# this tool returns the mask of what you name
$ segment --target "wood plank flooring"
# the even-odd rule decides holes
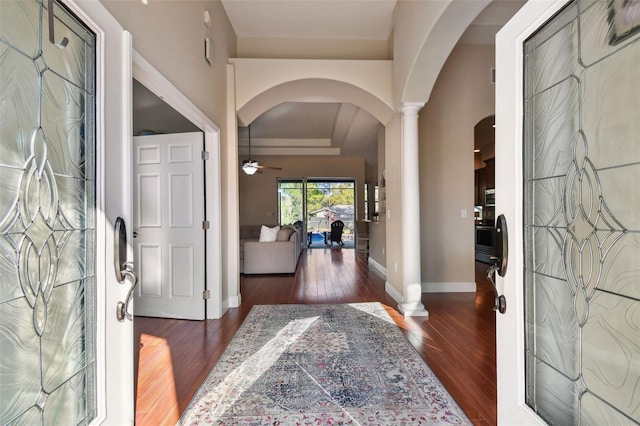
[[[430,315],[426,318],[405,318],[397,312],[397,304],[384,292],[384,279],[378,272],[369,267],[365,257],[355,254],[354,250],[333,248],[304,250],[296,274],[278,275],[243,276],[241,282],[242,306],[230,310],[219,320],[193,321],[137,317],[134,324],[136,343],[140,347],[136,359],[137,380],[136,425],[174,425],[254,304],[305,303],[348,303],[377,301],[386,305],[390,314],[420,354],[475,425],[496,425],[495,318],[492,290],[484,275],[488,265],[476,262],[476,280],[479,290],[475,293],[453,293],[423,294],[423,301]]]

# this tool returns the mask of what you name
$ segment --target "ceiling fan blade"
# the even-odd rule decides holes
[[[280,167],[268,166],[258,164],[258,168],[261,169],[277,170],[279,171],[284,170]]]

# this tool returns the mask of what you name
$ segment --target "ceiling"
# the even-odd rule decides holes
[[[396,0],[222,0],[223,5],[238,38],[274,38],[364,40],[388,40],[393,29],[393,16]],[[472,44],[493,44],[495,34],[527,0],[494,0],[480,14],[470,26],[466,34],[462,36],[461,42]],[[434,1],[432,0],[412,0],[416,1]]]
[[[221,0],[238,38],[284,38],[362,40],[387,40],[392,32],[393,12],[397,0]]]
[[[295,39],[388,40],[392,32],[395,0],[221,0],[238,38],[290,38]],[[339,155],[365,157],[366,164],[377,165],[377,131],[379,123],[369,114],[350,104],[284,103],[266,112],[251,123],[252,155]],[[480,14],[461,38],[461,42],[469,44],[493,44],[496,33],[524,3],[524,0],[495,0]],[[240,129],[240,156],[248,156],[246,129]],[[327,140],[330,140],[331,150],[327,149]]]

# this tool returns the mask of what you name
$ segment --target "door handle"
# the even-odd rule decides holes
[[[131,286],[127,294],[126,298],[124,302],[120,301],[117,303],[116,310],[116,314],[118,321],[123,322],[125,318],[133,322],[133,316],[128,309],[132,298],[133,292],[138,282],[138,278],[136,274],[133,269],[133,265],[131,262],[127,262],[125,266],[126,269],[121,272],[126,277],[131,281]]]
[[[125,318],[132,321],[134,317],[129,313],[128,309],[133,293],[133,291],[138,282],[138,278],[133,267],[133,262],[127,261],[127,240],[125,220],[118,216],[115,223],[114,242],[114,268],[117,281],[122,284],[128,277],[131,282],[131,286],[124,302],[118,301],[116,308],[116,316],[118,321],[122,322]]]
[[[508,263],[508,235],[507,222],[505,217],[502,213],[497,218],[495,227],[496,229],[496,235],[497,253],[498,255],[496,263],[498,266],[497,272],[503,278],[506,274]]]
[[[496,252],[497,256],[491,256],[490,259],[495,263],[487,269],[487,278],[493,287],[494,293],[494,305],[493,310],[505,314],[507,307],[506,296],[499,294],[497,287],[494,281],[494,276],[496,273],[502,277],[506,275],[508,260],[508,235],[507,222],[505,216],[502,214],[497,217],[495,228],[496,230]]]

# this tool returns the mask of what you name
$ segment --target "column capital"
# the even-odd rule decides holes
[[[404,116],[417,115],[418,111],[426,104],[423,102],[403,102],[398,109],[398,112],[402,113]]]

